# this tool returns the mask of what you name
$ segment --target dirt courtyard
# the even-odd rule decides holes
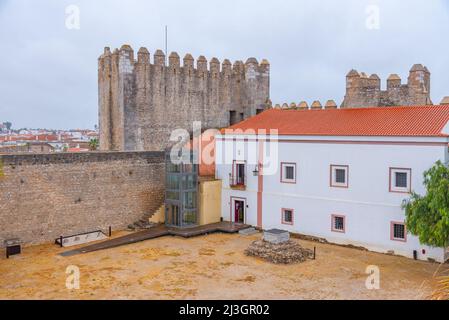
[[[3,252],[0,261],[0,299],[228,299],[426,299],[432,291],[432,276],[440,265],[331,245],[295,239],[306,248],[317,247],[317,259],[294,265],[274,265],[253,257],[246,257],[243,252],[251,242],[260,238],[261,234],[249,236],[222,234],[213,234],[189,239],[170,237],[160,238],[102,251],[68,257],[58,256],[60,252],[68,250],[52,244],[25,247],[21,255],[5,259]],[[368,290],[364,284],[368,276],[365,271],[368,264],[380,267],[380,290]],[[72,290],[66,289],[66,268],[72,264],[80,269],[80,288]],[[126,234],[122,232],[113,236]]]

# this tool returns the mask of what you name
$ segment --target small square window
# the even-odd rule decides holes
[[[406,241],[406,228],[404,223],[400,222],[391,222],[391,231],[390,229],[391,236],[391,240],[400,241]]]
[[[332,215],[332,231],[336,232],[340,232],[344,233],[345,231],[345,216],[337,215]]]
[[[281,182],[284,183],[296,183],[296,164],[294,163],[281,163]]]
[[[286,224],[293,225],[293,209],[282,209],[282,224]]]
[[[395,187],[402,188],[407,188],[408,183],[407,182],[407,173],[403,172],[396,172],[395,175]]]
[[[345,184],[346,182],[346,171],[343,169],[336,169],[335,172],[335,179],[337,183],[340,183]]]
[[[396,192],[407,193],[411,192],[411,169],[403,168],[390,168],[390,192]]]
[[[331,165],[331,169],[330,186],[333,187],[338,187],[347,188],[348,186],[348,176],[349,168],[348,166],[338,165]]]
[[[294,178],[294,167],[292,166],[286,166],[286,171],[285,178],[288,180],[293,180]]]

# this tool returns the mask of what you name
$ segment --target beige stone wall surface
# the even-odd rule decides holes
[[[200,180],[199,191],[199,224],[202,225],[216,223],[220,221],[221,213],[221,196],[222,180],[214,180]]]
[[[110,225],[114,230],[124,228],[129,224],[154,213],[164,202],[165,178],[164,154],[160,152],[92,152],[86,153],[0,155],[3,175],[0,175],[0,245],[3,245],[3,240],[17,237],[26,243],[38,243],[51,241],[62,235],[68,235],[101,229],[106,231]]]

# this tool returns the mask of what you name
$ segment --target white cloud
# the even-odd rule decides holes
[[[252,1],[116,1],[57,1],[44,0],[37,2],[11,0],[0,2],[0,36],[2,43],[0,54],[0,120],[10,120],[17,126],[66,128],[71,127],[93,127],[97,120],[97,58],[105,46],[118,47],[125,43],[131,44],[136,50],[144,45],[152,52],[164,46],[163,25],[169,25],[169,50],[177,51],[181,56],[188,52],[196,56],[202,54],[209,58],[216,56],[220,59],[243,60],[251,56],[269,59],[272,65],[271,92],[273,102],[292,102],[334,99],[341,103],[345,86],[345,75],[352,67],[368,73],[377,73],[384,81],[389,73],[399,73],[405,79],[412,64],[421,63],[426,64],[432,73],[432,97],[435,103],[448,94],[449,81],[444,71],[449,70],[447,35],[449,31],[449,7],[444,0],[412,0],[406,1],[392,0]],[[81,30],[66,30],[65,25],[65,7],[72,4],[78,5],[81,12]],[[380,15],[380,30],[366,29],[366,5],[379,5]]]

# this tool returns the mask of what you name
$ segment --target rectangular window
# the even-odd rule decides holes
[[[344,233],[345,231],[345,216],[339,215],[332,215],[332,229],[330,229],[334,232],[339,232]]]
[[[244,161],[236,161],[234,160],[232,169],[232,173],[230,173],[230,186],[237,186],[244,187],[246,184],[246,166]]]
[[[284,183],[296,183],[296,163],[282,163],[281,161],[281,182]]]
[[[294,218],[293,217],[293,209],[282,209],[282,224],[293,225]]]
[[[391,222],[391,224],[390,228],[391,228],[390,232],[391,236],[391,240],[400,241],[406,241],[406,228],[404,223],[400,222]]]
[[[229,122],[231,126],[237,123],[238,122],[237,120],[237,116],[236,111],[230,111],[229,114]]]
[[[331,165],[330,168],[330,186],[333,187],[337,187],[348,188],[349,168],[349,166],[345,165]]]
[[[336,169],[335,172],[335,179],[337,183],[345,184],[346,182],[346,171],[343,169]]]
[[[407,173],[403,172],[396,172],[395,175],[395,187],[400,188],[407,188],[408,184]]]
[[[389,188],[390,192],[410,193],[411,191],[411,169],[407,168],[390,168],[390,174],[389,172],[390,180],[390,184]]]
[[[239,185],[244,185],[245,181],[245,164],[241,163],[237,163],[236,166],[236,184]]]

